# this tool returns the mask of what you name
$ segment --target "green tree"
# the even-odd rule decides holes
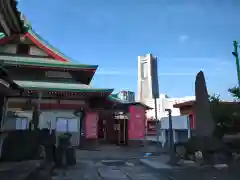
[[[214,93],[213,95],[209,95],[209,102],[212,103],[219,103],[220,101],[220,96],[221,95],[217,94]]]
[[[228,92],[230,92],[233,97],[238,100],[240,99],[240,88],[238,87],[232,87],[234,88],[230,88],[229,87]]]

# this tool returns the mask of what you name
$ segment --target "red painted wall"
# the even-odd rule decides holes
[[[196,128],[196,124],[195,117],[194,113],[190,112],[192,113],[189,113],[189,122],[190,120],[189,124],[190,122],[190,127],[191,129],[195,129]]]
[[[143,139],[145,136],[145,125],[146,119],[145,108],[140,106],[135,106],[133,105],[129,107],[129,109],[130,117],[128,121],[128,136],[129,140],[136,140]]]

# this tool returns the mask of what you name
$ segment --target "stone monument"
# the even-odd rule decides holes
[[[195,93],[196,99],[194,107],[195,114],[196,120],[196,124],[195,135],[198,136],[212,136],[215,128],[215,123],[212,117],[210,109],[209,95],[208,94],[205,79],[204,74],[201,70],[197,75],[196,77],[195,86]]]
[[[202,153],[211,152],[222,149],[223,145],[219,138],[213,136],[213,134],[215,127],[215,123],[212,116],[211,111],[208,92],[207,93],[207,89],[204,75],[202,71],[201,71],[197,74],[195,84],[195,92],[196,100],[194,106],[195,121],[196,125],[194,130],[192,131],[194,132],[192,136],[189,140],[187,144],[187,152],[190,153],[196,153],[197,151],[201,151]]]

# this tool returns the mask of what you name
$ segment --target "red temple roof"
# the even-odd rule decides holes
[[[182,108],[188,106],[193,106],[195,102],[195,100],[191,100],[193,101],[188,101],[180,103],[174,104],[173,107],[176,108]],[[240,105],[240,102],[230,101],[221,101],[218,103],[222,104],[237,105],[237,104]]]

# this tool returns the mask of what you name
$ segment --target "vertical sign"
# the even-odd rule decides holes
[[[136,106],[130,106],[129,110],[130,114],[130,117],[128,123],[128,136],[129,140],[133,140],[142,139],[145,137],[145,122],[146,118],[145,113],[145,108]]]
[[[89,139],[97,139],[98,137],[98,113],[96,112],[87,112],[85,119],[85,126],[86,138]]]

